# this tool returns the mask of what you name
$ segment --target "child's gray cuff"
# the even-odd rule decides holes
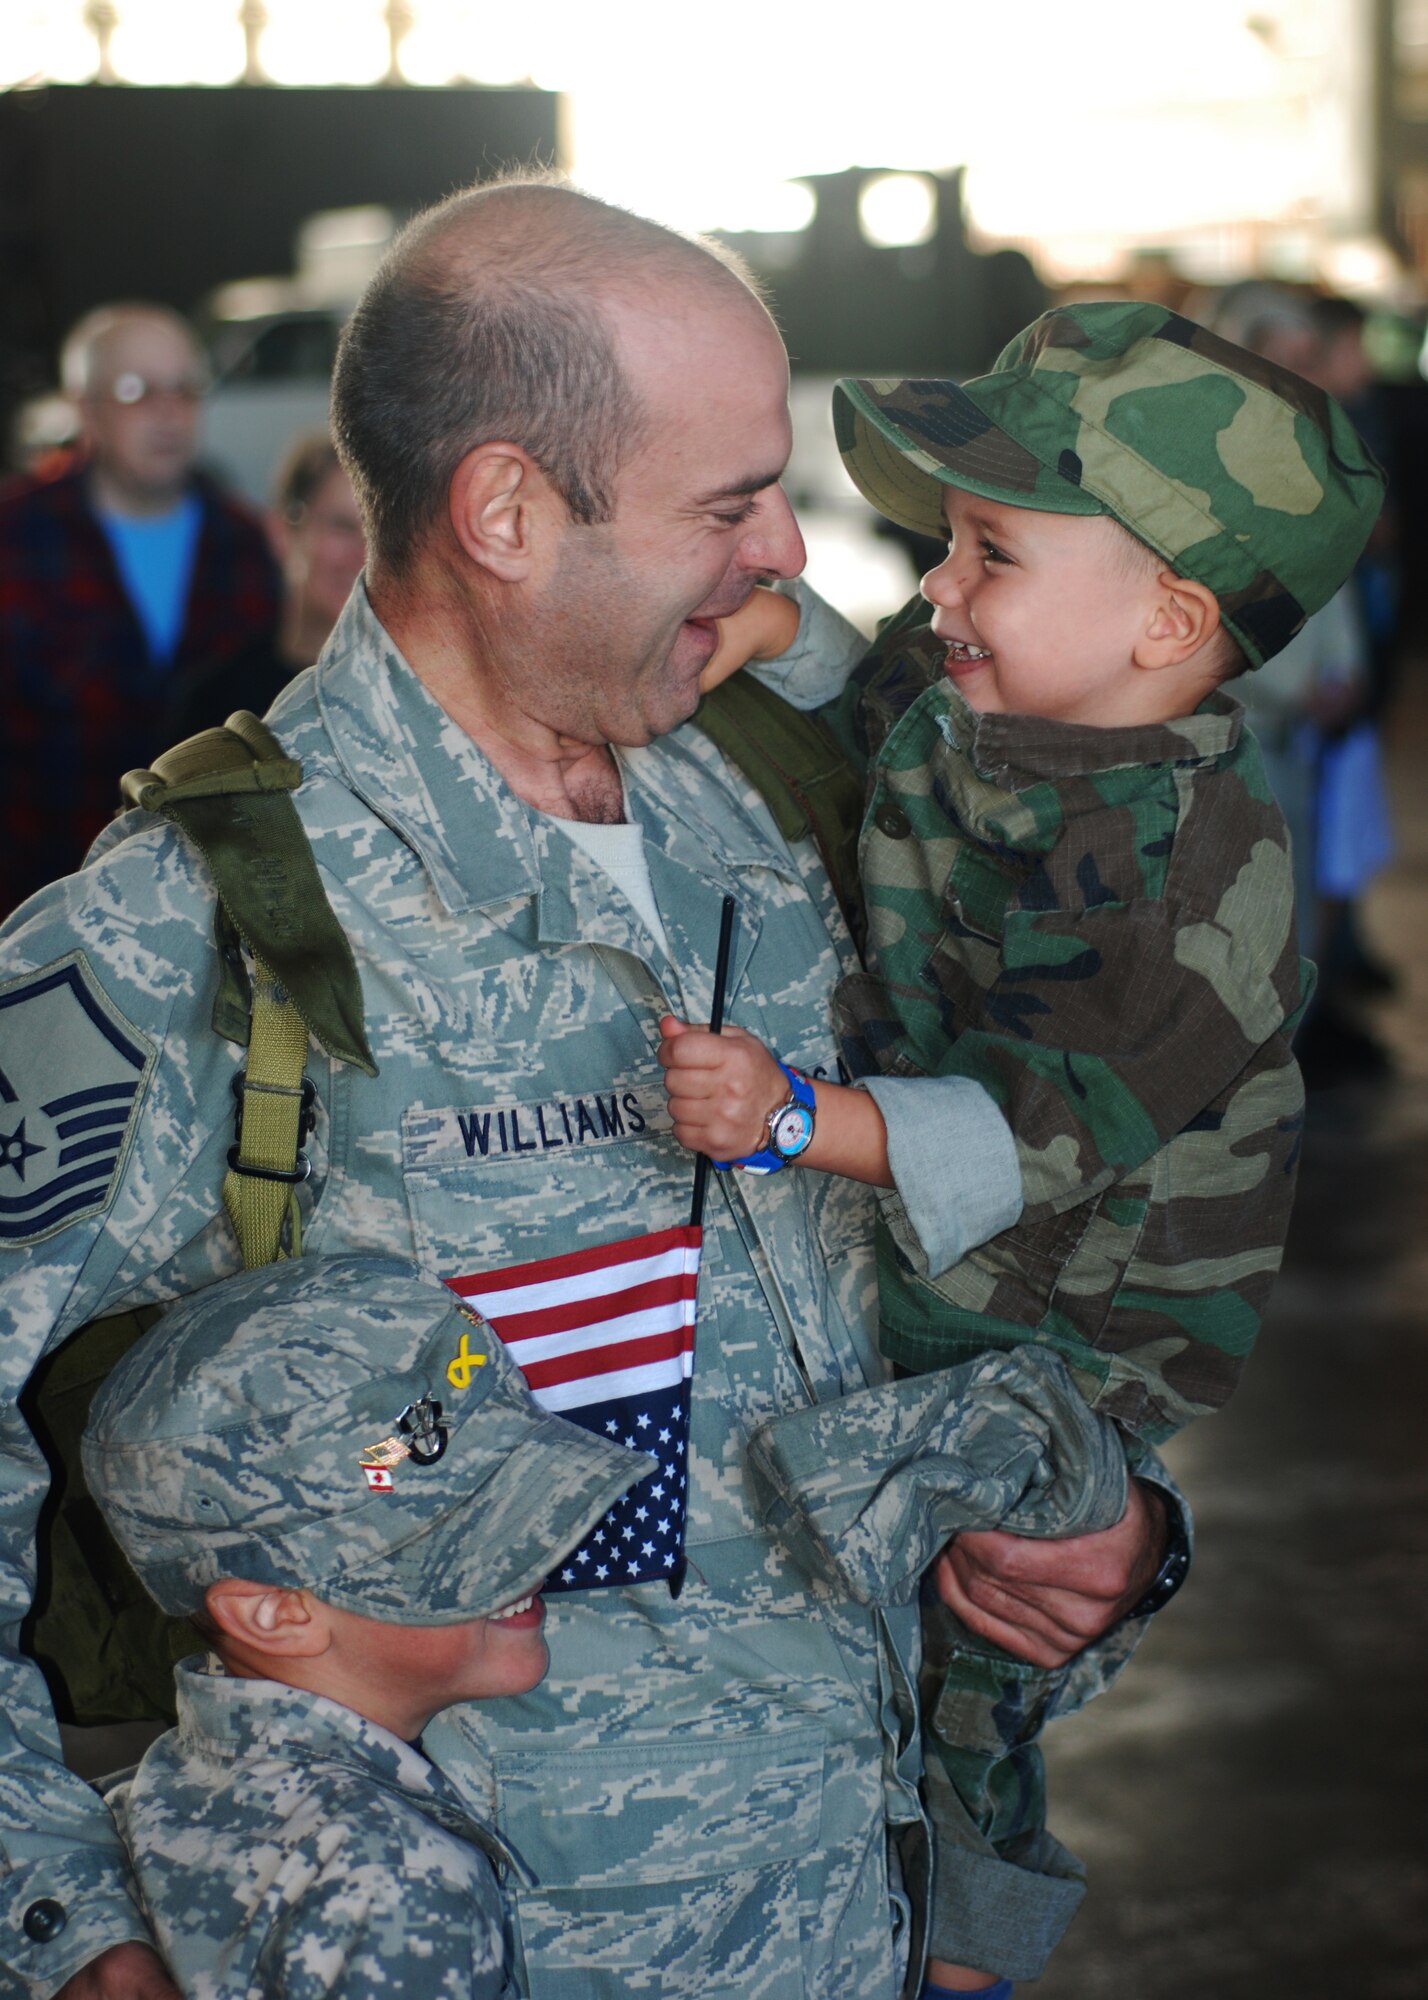
[[[862,632],[798,578],[778,585],[780,593],[796,601],[800,611],[799,629],[790,647],[775,659],[750,661],[743,670],[774,690],[795,708],[811,711],[837,698],[868,649],[869,641]]]
[[[931,1279],[942,1275],[974,1248],[1016,1223],[1023,1208],[1023,1186],[1015,1144],[1004,1116],[983,1086],[968,1077],[938,1078],[870,1077],[859,1081],[877,1103],[887,1129],[888,1157],[896,1191]]]

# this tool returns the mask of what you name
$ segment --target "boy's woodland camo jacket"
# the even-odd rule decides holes
[[[884,1350],[907,1366],[944,1367],[974,1352],[1033,1339],[1062,1352],[1092,1406],[1153,1442],[1229,1397],[1256,1332],[1283,1249],[1298,1157],[1304,1095],[1288,1040],[1313,974],[1297,957],[1287,833],[1237,703],[1217,693],[1192,716],[1159,726],[1106,730],[1023,716],[976,715],[942,674],[942,652],[920,603],[893,620],[845,696],[843,716],[874,763],[859,854],[874,978],[847,979],[838,991],[847,1058],[857,1073],[963,1075],[979,1081],[1001,1105],[1016,1141],[1026,1197],[1019,1222],[934,1275],[895,1197],[886,1198],[879,1254]]]

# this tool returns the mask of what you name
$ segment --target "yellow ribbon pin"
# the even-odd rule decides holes
[[[458,1353],[447,1365],[446,1376],[452,1387],[459,1390],[469,1386],[473,1368],[485,1365],[487,1358],[485,1353],[472,1354],[468,1345],[468,1336],[463,1332]]]

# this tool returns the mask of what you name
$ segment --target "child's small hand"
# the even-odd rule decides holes
[[[801,616],[797,602],[771,589],[757,585],[741,609],[718,621],[719,643],[700,677],[700,692],[707,693],[751,660],[773,658],[787,650],[797,636]]]
[[[725,1162],[758,1151],[768,1143],[768,1114],[788,1098],[788,1083],[775,1058],[756,1038],[739,1028],[726,1025],[718,1036],[667,1015],[660,1022],[662,1038],[659,1051],[676,1137],[687,1148]]]

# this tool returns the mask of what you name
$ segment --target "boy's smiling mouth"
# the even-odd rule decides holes
[[[960,640],[954,640],[949,643],[946,658],[947,670],[951,672],[959,667],[975,666],[991,658],[990,651]]]
[[[516,1622],[522,1626],[542,1623],[544,1618],[544,1604],[539,1592],[534,1592],[489,1614],[490,1622]]]

